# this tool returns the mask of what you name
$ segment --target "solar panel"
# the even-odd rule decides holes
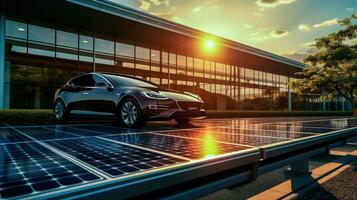
[[[181,159],[153,152],[132,147],[96,138],[82,138],[80,139],[73,139],[50,141],[46,141],[46,143],[58,149],[71,155],[75,155],[76,158],[92,166],[113,177],[116,177],[150,170],[185,162],[186,160]]]
[[[354,119],[333,119],[335,120],[330,120],[312,121],[300,122],[296,122],[284,123],[286,124],[290,124],[294,126],[311,127],[317,127],[322,129],[339,130],[354,127],[356,126]]]
[[[17,128],[17,130],[18,130],[25,133],[38,140],[50,140],[55,139],[72,138],[79,137],[76,135],[72,134],[63,132],[58,129],[53,127],[45,128],[36,127],[32,127],[30,128]]]
[[[0,145],[0,198],[8,198],[36,194],[47,191],[52,191],[60,188],[62,189],[100,180],[100,177],[67,160],[55,153],[35,142],[27,142],[29,143],[6,144]]]
[[[30,139],[23,135],[24,134],[19,133],[14,130],[10,128],[0,128],[0,144],[5,143],[21,142],[25,141],[29,141]]]
[[[80,135],[89,136],[111,134],[121,134],[125,133],[142,132],[146,130],[142,130],[123,128],[119,127],[105,126],[82,126],[80,127],[64,127],[63,130]]]
[[[242,129],[261,130],[281,131],[293,133],[295,132],[298,133],[311,133],[316,134],[325,133],[337,130],[333,128],[323,127],[308,127],[303,125],[288,123],[283,123],[281,124],[260,124],[244,126],[238,127]]]
[[[173,154],[192,159],[199,159],[203,158],[241,150],[248,149],[248,147],[245,147],[236,145],[220,143],[214,140],[214,138],[210,136],[205,137],[201,140],[186,138],[181,138],[161,135],[151,134],[130,134],[126,135],[104,136],[106,138],[117,141],[123,142],[157,150],[168,153]]]
[[[207,128],[202,131],[209,132],[211,132],[219,134],[221,133],[228,134],[236,134],[247,135],[256,136],[269,137],[273,137],[291,139],[301,138],[311,136],[311,134],[308,134],[290,131],[277,130],[261,129],[253,130],[255,129],[247,129],[239,127],[235,128],[220,128],[222,127],[217,128],[213,127],[214,128]]]
[[[205,140],[205,138],[210,138],[214,141],[220,141],[230,143],[246,145],[253,146],[259,146],[276,143],[281,142],[289,140],[284,138],[270,137],[264,137],[252,135],[244,134],[228,134],[218,133],[214,131],[206,130],[208,131],[181,131],[169,133],[171,135],[187,137],[189,137],[201,140]]]

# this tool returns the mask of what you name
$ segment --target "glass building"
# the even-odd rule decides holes
[[[70,78],[80,73],[94,71],[125,74],[149,80],[166,88],[191,92],[200,95],[205,102],[205,109],[231,110],[233,109],[242,110],[350,110],[350,104],[341,99],[331,102],[325,102],[313,96],[303,97],[291,94],[287,83],[296,77],[295,73],[302,70],[303,64],[277,55],[209,34],[126,7],[108,1],[80,0],[57,1],[53,0],[3,0],[1,5],[0,56],[0,108],[51,108],[55,90],[63,85]]]

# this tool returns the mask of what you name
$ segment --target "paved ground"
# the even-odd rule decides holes
[[[347,200],[353,200],[357,199],[357,137],[349,139],[347,144],[336,148],[332,149],[329,154],[324,154],[312,157],[309,162],[310,166],[310,170],[315,171],[330,171],[326,174],[318,179],[327,179],[317,183],[315,178],[311,184],[311,175],[301,176],[295,176],[290,174],[288,170],[290,166],[286,166],[261,176],[257,180],[242,185],[238,185],[233,187],[224,189],[208,195],[199,200],[212,200],[225,199],[229,200],[242,199],[276,199],[274,195],[269,191],[281,190],[287,194],[283,199],[312,200],[332,200],[336,199]],[[295,184],[303,187],[291,193],[290,193]],[[345,159],[345,163],[340,161]],[[350,158],[344,159],[348,156]],[[305,182],[309,184],[304,184]]]
[[[119,127],[115,121],[76,121],[63,126],[55,126],[51,124],[32,124],[28,123],[14,124],[0,124],[0,135],[0,186],[0,198],[42,198],[49,194],[54,195],[61,189],[65,191],[88,185],[100,183],[110,180],[121,180],[152,173],[159,170],[181,166],[190,165],[191,161],[201,162],[213,159],[217,156],[250,150],[259,155],[259,148],[263,148],[268,145],[290,142],[300,139],[309,138],[357,126],[357,122],[349,119],[332,117],[289,117],[279,118],[223,119],[210,119],[194,121],[188,125],[179,127],[173,122],[150,122],[140,130],[134,129],[127,129]],[[226,189],[206,197],[203,199],[220,199],[224,198],[239,199],[246,199],[289,179],[290,175],[285,173],[285,167],[264,175],[251,183]],[[314,159],[311,163],[311,168],[315,168],[335,159],[328,155]]]

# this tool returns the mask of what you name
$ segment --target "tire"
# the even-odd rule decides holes
[[[67,122],[68,118],[68,112],[63,101],[61,99],[57,99],[54,104],[54,114],[55,122],[59,124],[63,124]]]
[[[189,118],[178,118],[180,119],[176,119],[174,120],[178,123],[177,124],[181,125],[185,125],[189,124],[190,120]]]
[[[143,126],[144,125],[144,121],[142,116],[142,112],[139,105],[135,99],[131,98],[127,98],[120,104],[118,112],[118,118],[119,122],[123,127],[132,128],[139,128]]]

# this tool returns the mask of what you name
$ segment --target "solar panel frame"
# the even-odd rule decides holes
[[[284,154],[301,149],[307,148],[316,145],[324,144],[350,137],[357,133],[357,129],[353,128],[347,128],[349,129],[338,130],[324,134],[317,135],[313,135],[307,138],[303,138],[284,142],[268,145],[262,146],[260,147],[262,151],[262,159],[267,159]]]

